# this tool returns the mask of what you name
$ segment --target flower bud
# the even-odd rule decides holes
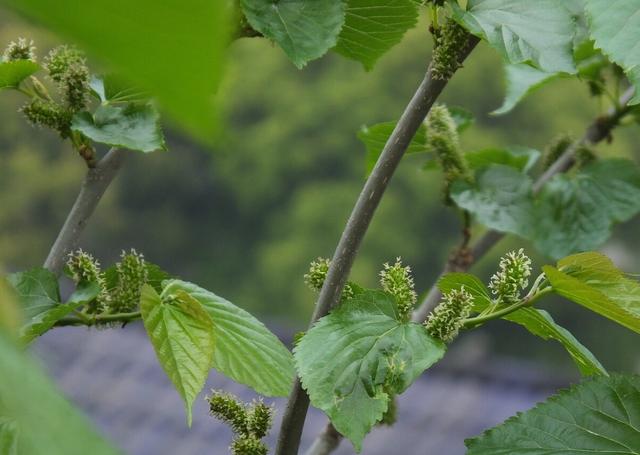
[[[455,289],[443,294],[442,300],[438,306],[433,311],[425,323],[426,331],[433,337],[439,339],[445,342],[450,342],[454,340],[462,327],[464,320],[470,315],[474,302],[473,296],[462,287],[459,289]]]
[[[323,285],[327,275],[330,263],[329,259],[318,257],[317,259],[311,262],[310,267],[308,273],[304,275],[304,280],[308,287],[312,290],[320,291]]]
[[[511,251],[501,258],[499,265],[500,270],[493,275],[488,286],[496,297],[500,303],[510,304],[515,303],[520,299],[521,291],[528,287],[528,278],[531,274],[531,259],[524,254],[524,250],[520,248],[517,252]]]

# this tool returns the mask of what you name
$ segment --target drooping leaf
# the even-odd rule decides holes
[[[444,293],[459,289],[463,286],[465,290],[473,296],[474,300],[474,311],[481,311],[488,306],[492,304],[492,300],[488,290],[484,284],[475,276],[471,274],[454,272],[456,273],[448,273],[439,279],[437,285],[440,291]]]
[[[212,366],[223,374],[238,382],[249,386],[262,395],[273,396],[286,396],[289,392],[294,376],[293,358],[290,352],[266,326],[246,311],[209,291],[191,283],[173,279],[166,286],[162,296],[171,296],[177,293],[186,293],[201,304],[211,318],[216,340],[216,344],[212,359]]]
[[[25,79],[39,70],[40,66],[35,62],[28,60],[14,60],[16,61],[0,62],[0,90],[6,88],[15,88]]]
[[[211,318],[199,302],[185,292],[175,292],[169,295],[163,292],[160,296],[150,285],[142,285],[140,307],[144,325],[161,365],[175,386],[185,403],[188,424],[190,427],[192,417],[191,412],[193,401],[203,388],[210,369],[214,350],[215,333]]]
[[[491,165],[476,172],[476,180],[473,184],[460,180],[456,181],[451,187],[451,199],[460,207],[475,215],[478,221],[489,228],[504,232],[509,232],[525,237],[531,234],[533,207],[531,196],[531,181],[527,176],[510,166],[498,165]]]
[[[529,94],[551,81],[557,79],[561,73],[544,71],[524,63],[518,64],[505,64],[506,92],[505,98],[502,105],[491,113],[494,115],[502,115],[509,112],[524,98]]]
[[[296,364],[303,386],[307,391],[313,405],[326,413],[337,430],[350,440],[359,452],[364,437],[387,410],[390,394],[401,394],[422,372],[441,358],[445,351],[445,345],[429,336],[423,326],[415,323],[400,322],[396,304],[392,297],[382,292],[367,290],[346,301],[328,315],[320,319],[300,340],[294,349]]]
[[[417,25],[418,11],[415,0],[346,0],[345,21],[335,50],[344,56],[361,62],[366,70],[371,70],[378,59],[391,48],[399,43],[406,31]]]
[[[609,237],[614,223],[626,221],[640,211],[640,172],[634,162],[618,159],[611,159],[596,162],[586,167],[580,172],[569,175],[558,175],[546,184],[539,195],[536,207],[536,225],[534,243],[539,251],[553,258],[559,258],[569,254],[598,248]]]
[[[299,68],[304,67],[308,61],[321,57],[331,48],[335,46],[341,29],[345,20],[344,4],[340,1],[330,0],[282,0],[275,2],[268,0],[241,0],[242,9],[250,25],[256,30],[277,43],[283,50],[292,62]]]
[[[514,64],[529,63],[546,72],[558,72],[575,73],[575,67],[572,55],[574,31],[574,20],[569,10],[556,0],[468,0],[466,11],[455,2],[451,2],[456,20],[472,33],[486,40],[492,46],[497,49],[508,62]]]
[[[582,375],[587,376],[599,374],[606,375],[608,374],[606,370],[592,353],[583,345],[566,329],[558,325],[546,311],[528,307],[526,307],[502,317],[505,319],[518,324],[525,328],[531,333],[545,340],[555,340],[562,344],[567,351],[571,356]]]
[[[95,282],[88,282],[86,283],[81,283],[73,293],[65,304],[59,304],[45,311],[41,312],[27,320],[20,330],[20,337],[25,343],[29,343],[34,339],[51,329],[55,323],[69,314],[76,309],[94,300],[100,292],[100,286]]]
[[[527,147],[511,146],[511,147],[499,149],[497,148],[491,148],[468,152],[464,155],[470,167],[475,170],[495,164],[510,166],[524,173],[528,172],[536,163],[541,155],[539,151]]]
[[[627,277],[612,264],[609,259],[598,253],[584,253],[566,258],[558,263],[558,268],[546,265],[543,270],[556,293],[636,332],[640,333],[640,283]]]
[[[221,78],[229,28],[228,2],[205,0],[165,0],[161,2],[150,0],[99,0],[79,2],[75,0],[5,0],[4,4],[60,33],[83,49],[107,62],[111,68],[151,93],[176,122],[198,137],[210,141],[216,124],[215,95]]]
[[[543,455],[547,454],[570,455],[604,453],[614,455],[625,455],[640,454],[640,377],[636,375],[624,375],[617,374],[610,376],[596,376],[554,396],[530,410],[510,418],[500,425],[475,438],[465,441],[468,448],[467,455]]]
[[[19,299],[25,318],[30,319],[57,306],[61,302],[58,281],[55,275],[47,269],[39,267],[27,271],[10,274],[7,277],[8,282],[13,286]]]
[[[614,62],[621,66],[626,72],[629,79],[637,88],[632,103],[640,103],[640,61],[640,48],[637,44],[640,40],[640,5],[637,1],[619,0],[585,0],[585,6],[589,19],[591,34],[595,41],[596,47],[600,49]]]
[[[97,432],[59,393],[43,372],[27,355],[22,348],[10,342],[6,335],[0,331],[0,369],[1,373],[0,388],[0,417],[4,422],[11,421],[17,432],[18,454],[79,455],[90,453],[94,455],[115,455],[120,453],[112,448],[101,438]],[[12,454],[3,450],[13,444],[0,436],[0,454]]]
[[[93,115],[87,112],[82,112],[75,115],[72,124],[72,130],[80,132],[94,141],[116,147],[120,147],[147,153],[159,150],[167,150],[159,121],[159,115],[155,108],[150,104],[127,103],[126,105],[102,105],[97,108]]]

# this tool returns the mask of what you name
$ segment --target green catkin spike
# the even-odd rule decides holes
[[[2,55],[2,60],[6,62],[20,60],[29,60],[35,62],[36,58],[34,42],[31,40],[28,41],[24,38],[19,38],[17,42],[11,41],[5,49]]]
[[[441,27],[433,31],[434,41],[434,47],[432,56],[431,73],[433,79],[444,80],[449,80],[458,69],[462,66],[460,62],[461,52],[469,36],[468,31],[452,19],[447,19]]]
[[[113,312],[125,312],[132,311],[138,306],[141,293],[141,287],[148,282],[148,267],[143,255],[138,253],[132,248],[129,253],[122,251],[121,260],[116,265],[116,269],[118,277],[118,282],[117,286],[112,293],[112,306],[111,308]]]
[[[66,106],[71,112],[77,112],[86,108],[88,97],[90,90],[90,74],[85,61],[82,55],[77,49],[66,46],[60,46],[53,49],[49,54],[45,60],[45,67],[51,79],[57,83],[60,90]]]
[[[304,281],[311,290],[320,291],[326,278],[330,264],[330,260],[325,258],[318,257],[317,259],[311,262],[308,273],[304,275]],[[343,301],[354,297],[355,292],[350,283],[346,283],[343,289],[341,298]]]
[[[245,406],[241,404],[234,395],[214,390],[211,395],[205,399],[209,402],[211,415],[226,423],[230,426],[234,433],[240,436],[249,436],[247,410]]]
[[[512,304],[520,300],[521,291],[528,287],[528,279],[531,274],[531,259],[525,255],[523,248],[516,251],[511,251],[501,258],[499,265],[499,270],[492,276],[488,286],[496,297],[499,303]]]
[[[417,299],[417,295],[414,289],[414,281],[411,275],[411,267],[402,265],[401,257],[398,257],[393,265],[385,263],[383,269],[380,273],[380,282],[382,289],[395,297],[399,312],[404,319],[408,318],[415,305]]]
[[[554,139],[545,149],[543,155],[543,169],[546,170],[573,144],[574,140],[572,136],[568,134],[562,134]]]
[[[248,437],[239,437],[233,440],[230,448],[232,455],[267,455],[268,449],[265,444],[258,439],[253,437]]]
[[[71,66],[86,66],[84,58],[80,51],[73,47],[63,45],[52,49],[44,60],[44,65],[50,78],[54,81],[60,83]]]
[[[94,314],[106,312],[109,308],[109,296],[106,287],[106,283],[98,261],[90,254],[85,252],[81,248],[74,253],[70,253],[66,264],[67,268],[77,285],[95,282],[99,284],[101,290],[96,299],[88,305],[86,309],[88,313]]]
[[[264,404],[261,399],[253,402],[247,414],[247,429],[251,435],[258,439],[265,437],[272,425],[273,413],[273,408]]]
[[[445,342],[451,342],[456,338],[463,325],[465,319],[470,315],[474,301],[473,296],[462,287],[459,289],[455,289],[443,294],[441,303],[434,309],[425,324],[425,328],[430,335]]]
[[[47,101],[38,99],[34,99],[19,109],[32,126],[49,128],[59,133],[64,138],[68,137],[72,118],[72,113],[62,108],[56,103],[52,101]]]
[[[427,132],[426,150],[434,154],[444,174],[444,186],[445,200],[450,203],[449,194],[449,190],[452,183],[458,179],[463,179],[469,182],[473,180],[472,174],[460,147],[459,136],[455,122],[445,105],[434,105],[431,110],[425,121]]]

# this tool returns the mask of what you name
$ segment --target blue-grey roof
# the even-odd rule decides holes
[[[67,397],[87,413],[102,432],[126,453],[134,455],[184,455],[227,454],[232,434],[226,426],[209,416],[203,394],[194,407],[193,426],[187,429],[182,401],[157,362],[154,352],[140,325],[133,324],[123,329],[89,330],[82,328],[60,328],[48,333],[36,342],[35,350]],[[463,438],[476,435],[518,411],[528,409],[567,381],[550,379],[546,373],[534,366],[513,361],[486,363],[487,359],[471,360],[455,356],[429,371],[399,398],[398,422],[395,426],[376,428],[365,440],[363,452],[368,455],[397,454],[459,455],[464,453]],[[248,401],[256,396],[252,391],[212,371],[206,387],[229,391]],[[303,437],[303,448],[308,447],[315,436],[325,425],[326,419],[320,411],[311,408]],[[265,399],[276,404],[278,414],[269,442],[273,445],[285,399]],[[343,442],[335,454],[342,455],[355,453],[349,442]]]

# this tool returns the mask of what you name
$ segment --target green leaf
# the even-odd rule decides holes
[[[475,170],[495,164],[499,164],[512,167],[523,173],[528,172],[536,163],[541,155],[540,151],[525,147],[513,146],[503,149],[492,148],[468,152],[464,155],[470,167]]]
[[[640,172],[635,164],[629,160],[611,159],[596,162],[586,167],[580,172],[568,175],[558,175],[546,184],[539,195],[536,207],[536,225],[534,243],[539,251],[553,258],[558,258],[576,252],[595,249],[607,240],[610,235],[614,223],[626,221],[640,211]]]
[[[19,429],[16,421],[14,420],[0,417],[0,453],[4,455],[18,455],[18,443]]]
[[[25,343],[29,343],[34,339],[51,329],[55,324],[59,320],[66,316],[77,308],[90,302],[96,298],[100,291],[100,286],[97,282],[81,283],[70,297],[67,303],[57,305],[30,318],[20,331],[20,337]]]
[[[25,79],[39,70],[40,66],[35,62],[28,60],[14,60],[16,61],[0,62],[0,90],[6,88],[16,88]]]
[[[90,85],[94,95],[104,104],[112,103],[133,102],[141,102],[149,100],[149,95],[134,87],[112,74],[108,74],[100,77],[94,76],[91,78]]]
[[[35,317],[57,306],[61,302],[58,281],[55,274],[42,267],[38,267],[30,270],[11,274],[7,276],[7,281],[12,285],[15,290],[22,308],[25,318],[30,319]]]
[[[11,451],[6,452],[6,448],[17,445],[19,454],[75,455],[89,454],[94,455],[115,455],[120,453],[109,446],[79,412],[74,409],[59,393],[43,372],[27,355],[22,348],[10,342],[6,335],[0,331],[0,370],[2,374],[0,382],[0,453],[10,455]],[[8,421],[18,434],[10,435],[4,433]]]
[[[241,0],[243,11],[250,25],[256,30],[277,43],[298,68],[304,67],[308,61],[321,57],[331,48],[335,46],[341,29],[345,20],[344,4],[340,1],[330,0],[281,0],[277,2],[270,0]]]
[[[488,306],[492,304],[492,299],[486,286],[474,275],[465,273],[459,273],[449,273],[441,277],[438,282],[437,285],[440,291],[444,293],[459,289],[464,286],[465,290],[473,296],[474,300],[474,311],[481,311]]]
[[[273,396],[286,396],[289,392],[295,372],[291,353],[267,327],[249,313],[226,300],[194,284],[178,280],[172,280],[166,284],[163,296],[170,296],[181,292],[186,293],[199,302],[211,318],[216,339],[216,344],[211,365],[223,374],[240,383],[247,385],[262,395]]]
[[[460,180],[456,181],[451,187],[451,198],[459,207],[474,214],[479,222],[488,227],[503,232],[509,232],[525,237],[529,235],[533,220],[532,221],[533,206],[531,198],[532,187],[531,180],[527,176],[510,166],[498,165],[491,165],[476,172],[476,180],[473,184]]]
[[[445,345],[429,336],[422,325],[406,322],[400,322],[395,301],[391,296],[382,292],[366,290],[346,301],[328,315],[322,318],[303,336],[294,349],[296,364],[303,386],[307,390],[312,404],[326,413],[337,430],[351,441],[359,452],[364,437],[379,420],[387,409],[390,395],[402,393],[426,369],[435,363],[445,354]]]
[[[640,61],[640,48],[637,44],[640,40],[640,5],[637,1],[619,0],[585,0],[585,8],[589,19],[591,34],[597,48],[602,49],[603,53],[625,70],[629,79],[636,88],[635,95],[631,103],[640,103]]]
[[[159,150],[166,150],[163,134],[160,125],[158,111],[150,104],[129,103],[123,106],[102,105],[97,108],[93,115],[87,112],[82,112],[75,115],[72,124],[72,129],[81,133],[94,141],[116,147],[120,147],[147,153]]]
[[[222,74],[225,50],[228,42],[229,18],[227,2],[206,0],[167,0],[160,2],[149,0],[99,0],[79,2],[75,0],[8,0],[2,3],[43,24],[108,63],[109,67],[157,97],[161,105],[177,123],[202,139],[210,140],[216,124],[215,96]]]
[[[371,70],[378,59],[401,40],[406,31],[417,25],[418,11],[415,0],[346,0],[345,21],[335,50],[346,57],[362,62],[366,70]]]
[[[141,292],[140,308],[144,325],[161,365],[175,386],[185,403],[188,425],[191,426],[193,401],[203,388],[209,372],[214,351],[214,328],[211,318],[199,302],[185,292],[174,292],[170,296],[165,293],[159,296],[151,286],[143,285]]]
[[[481,436],[465,441],[468,448],[467,455],[539,455],[548,454],[569,455],[605,453],[613,455],[640,454],[640,376],[615,374],[611,376],[596,376],[554,396],[530,410],[510,418],[502,424],[486,432]]]
[[[524,63],[519,64],[505,64],[505,75],[507,88],[505,98],[501,107],[490,113],[494,115],[502,115],[509,112],[523,99],[531,93],[549,82],[558,78],[561,73],[544,71]]]
[[[542,269],[556,293],[640,334],[640,285],[637,281],[627,278],[619,271],[617,275],[607,271],[600,272],[599,268],[592,268],[587,266],[579,267],[564,267],[560,270],[551,266],[546,266]]]
[[[497,49],[508,62],[514,64],[529,63],[546,72],[559,72],[576,73],[572,55],[574,31],[574,20],[570,12],[562,3],[555,0],[469,0],[465,11],[455,2],[451,2],[456,20],[472,33],[486,40],[492,46]]]
[[[590,351],[583,345],[566,329],[558,325],[546,311],[533,308],[522,308],[502,318],[518,324],[525,328],[531,333],[545,340],[555,340],[562,344],[569,354],[570,354],[582,375],[587,376],[600,374],[604,375],[608,374],[606,370]]]

